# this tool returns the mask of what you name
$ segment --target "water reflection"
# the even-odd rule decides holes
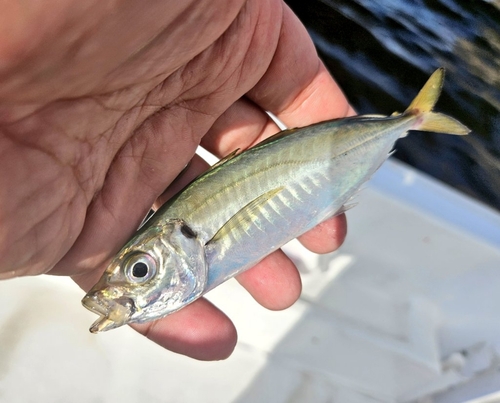
[[[420,133],[416,133],[398,143],[396,157],[499,209],[500,199],[500,1],[440,0],[313,0],[308,2],[294,0],[287,2],[307,26],[322,58],[341,85],[354,106],[361,113],[403,111],[433,70],[440,66],[447,68],[447,77],[443,95],[438,104],[438,109],[457,118],[474,130],[468,138]]]

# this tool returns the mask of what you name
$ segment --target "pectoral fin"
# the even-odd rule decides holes
[[[285,187],[280,187],[271,190],[261,195],[243,207],[225,223],[208,243],[209,244],[216,243],[217,241],[235,231],[240,231],[244,230],[254,223],[261,208],[280,193]]]

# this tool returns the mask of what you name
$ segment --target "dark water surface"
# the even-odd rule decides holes
[[[467,0],[294,0],[287,2],[307,27],[323,60],[359,113],[390,113],[404,110],[433,71],[440,66],[446,67],[447,74],[444,91],[436,109],[455,117],[473,130],[469,136],[463,137],[415,132],[397,144],[396,157],[472,196],[500,210],[500,1]]]

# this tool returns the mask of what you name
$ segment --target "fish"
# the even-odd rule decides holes
[[[131,238],[111,261],[99,280],[81,300],[85,307],[99,316],[89,330],[94,333],[110,330],[131,323],[144,323],[162,318],[183,308],[222,283],[253,266],[273,251],[327,219],[343,212],[352,206],[352,198],[390,155],[396,141],[412,130],[436,132],[465,136],[470,130],[452,117],[433,111],[442,89],[445,69],[441,68],[434,72],[404,112],[390,115],[363,115],[325,121],[304,127],[284,130],[242,152],[235,151],[218,162],[163,205]]]

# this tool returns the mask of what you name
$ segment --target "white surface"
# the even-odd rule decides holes
[[[232,280],[209,294],[210,299],[225,310],[237,325],[240,341],[232,357],[226,361],[211,363],[198,362],[165,351],[126,328],[98,335],[87,333],[94,316],[79,305],[82,292],[67,279],[47,277],[29,278],[0,282],[0,402],[16,403],[43,402],[218,402],[252,403],[257,402],[308,402],[373,403],[377,402],[468,403],[500,402],[500,349],[500,216],[397,163],[389,160],[357,199],[359,205],[348,212],[349,234],[346,242],[338,253],[322,256],[311,255],[293,243],[287,247],[303,273],[304,295],[293,307],[282,312],[270,312],[259,306]]]

